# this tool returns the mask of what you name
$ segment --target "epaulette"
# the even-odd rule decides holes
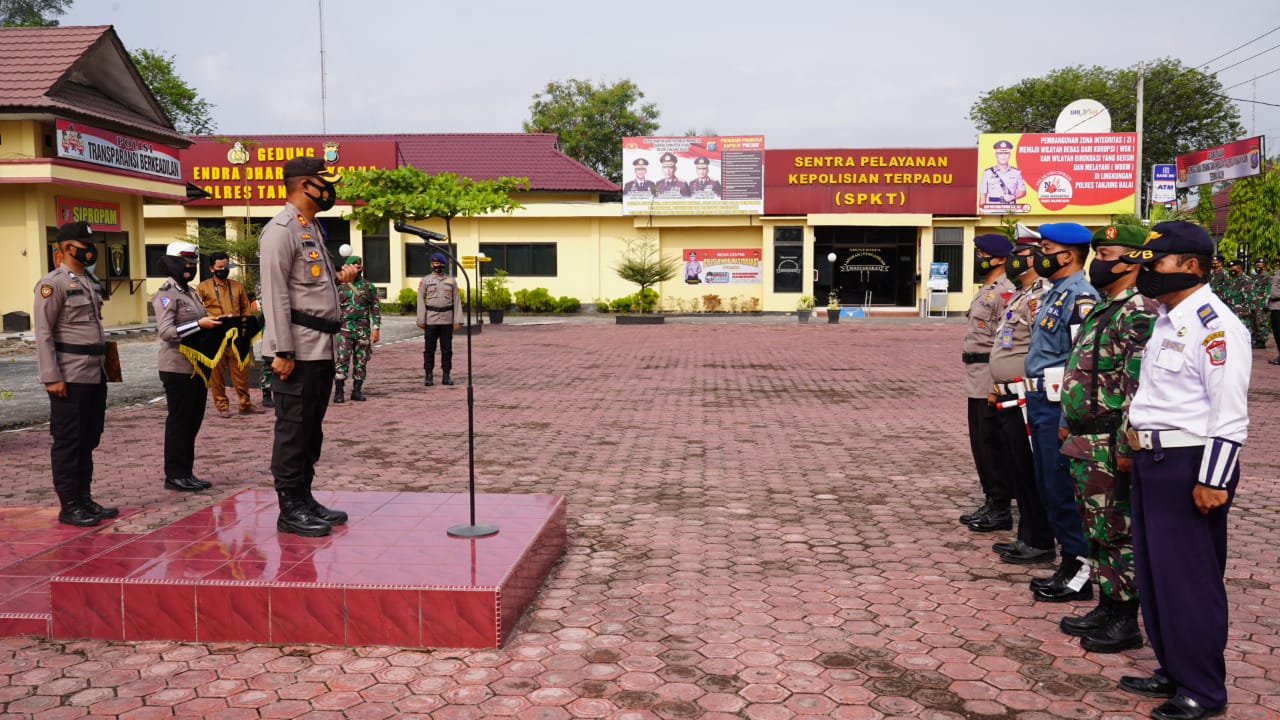
[[[1209,328],[1211,327],[1210,323],[1218,318],[1218,316],[1216,312],[1210,304],[1207,303],[1197,308],[1196,313],[1204,327]]]
[[[157,290],[162,291],[170,290],[172,287],[172,281],[166,280]]]

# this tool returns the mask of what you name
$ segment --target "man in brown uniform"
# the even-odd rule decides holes
[[[445,273],[447,259],[443,254],[434,253],[431,258],[432,273],[423,278],[419,286],[417,310],[417,327],[424,329],[424,353],[423,360],[426,386],[434,385],[433,373],[437,342],[440,348],[443,385],[454,385],[451,376],[453,331],[460,329],[461,301],[456,280]]]
[[[271,357],[276,418],[271,468],[280,504],[277,531],[309,536],[328,536],[332,526],[347,522],[347,513],[327,508],[316,501],[311,489],[323,442],[322,425],[335,379],[334,334],[338,332],[340,312],[337,284],[352,281],[356,269],[349,265],[335,272],[316,214],[331,209],[337,200],[334,184],[342,179],[317,157],[300,157],[287,161],[282,168],[287,204],[262,230],[259,241],[265,327],[263,354]]]
[[[229,257],[226,252],[218,251],[210,254],[210,266],[214,276],[199,283],[195,290],[210,317],[245,316],[252,314],[249,298],[242,283],[229,277]],[[232,417],[224,379],[229,367],[232,383],[238,396],[240,416],[263,412],[252,404],[248,386],[248,369],[235,360],[232,353],[226,353],[211,372],[210,387],[218,413],[225,418]]]
[[[119,509],[101,506],[90,497],[93,474],[93,452],[99,444],[104,425],[107,392],[105,369],[106,340],[101,320],[102,297],[96,281],[85,269],[95,263],[97,254],[90,225],[82,221],[64,224],[56,234],[62,264],[39,280],[34,289],[34,319],[39,381],[44,384],[51,403],[51,465],[54,488],[60,502],[59,522],[77,526],[94,526],[119,515]]]

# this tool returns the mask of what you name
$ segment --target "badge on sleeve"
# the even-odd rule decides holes
[[[1227,359],[1227,346],[1225,340],[1219,339],[1208,344],[1206,349],[1211,365],[1217,366],[1221,366],[1225,364]]]
[[[52,294],[54,289],[52,285],[48,284],[43,284],[40,288],[40,294],[42,298],[49,298]]]
[[[160,297],[160,303],[162,308],[166,308],[171,304],[172,300],[171,298],[164,296]]]

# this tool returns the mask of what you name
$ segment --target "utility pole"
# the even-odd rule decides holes
[[[1136,134],[1137,138],[1135,172],[1135,215],[1140,219],[1145,219],[1142,200],[1143,180],[1143,113],[1145,64],[1140,62],[1138,68],[1136,90]]]
[[[322,129],[322,134],[327,134],[327,114],[326,110],[327,100],[325,61],[324,23],[323,0],[318,0],[319,15],[320,45],[320,69],[321,91]]]

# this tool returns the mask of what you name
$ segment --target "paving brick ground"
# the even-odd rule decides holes
[[[477,476],[482,492],[556,492],[568,497],[570,546],[510,644],[496,651],[46,641],[20,637],[0,640],[0,717],[429,718],[850,718],[1142,718],[1157,703],[1116,691],[1118,675],[1153,669],[1149,648],[1117,655],[1090,655],[1056,629],[1058,618],[1086,606],[1032,604],[1025,582],[1050,570],[1001,565],[987,547],[1004,534],[972,535],[954,520],[977,496],[965,433],[958,324],[868,322],[803,326],[790,322],[623,327],[599,324],[488,328],[475,341]],[[465,386],[422,388],[418,342],[379,347],[366,391],[371,400],[331,408],[319,485],[352,489],[462,491],[467,475]],[[1272,353],[1257,350],[1251,404],[1253,424],[1232,520],[1228,586],[1232,617],[1227,659],[1232,718],[1280,718],[1280,582],[1278,578],[1280,369],[1262,362]],[[270,418],[206,419],[196,472],[217,485],[206,496],[177,495],[160,489],[163,403],[111,409],[99,462],[98,497],[143,510],[117,527],[122,533],[151,529],[242,488],[267,486]],[[0,434],[6,476],[0,495],[3,504],[51,503],[46,430]]]

